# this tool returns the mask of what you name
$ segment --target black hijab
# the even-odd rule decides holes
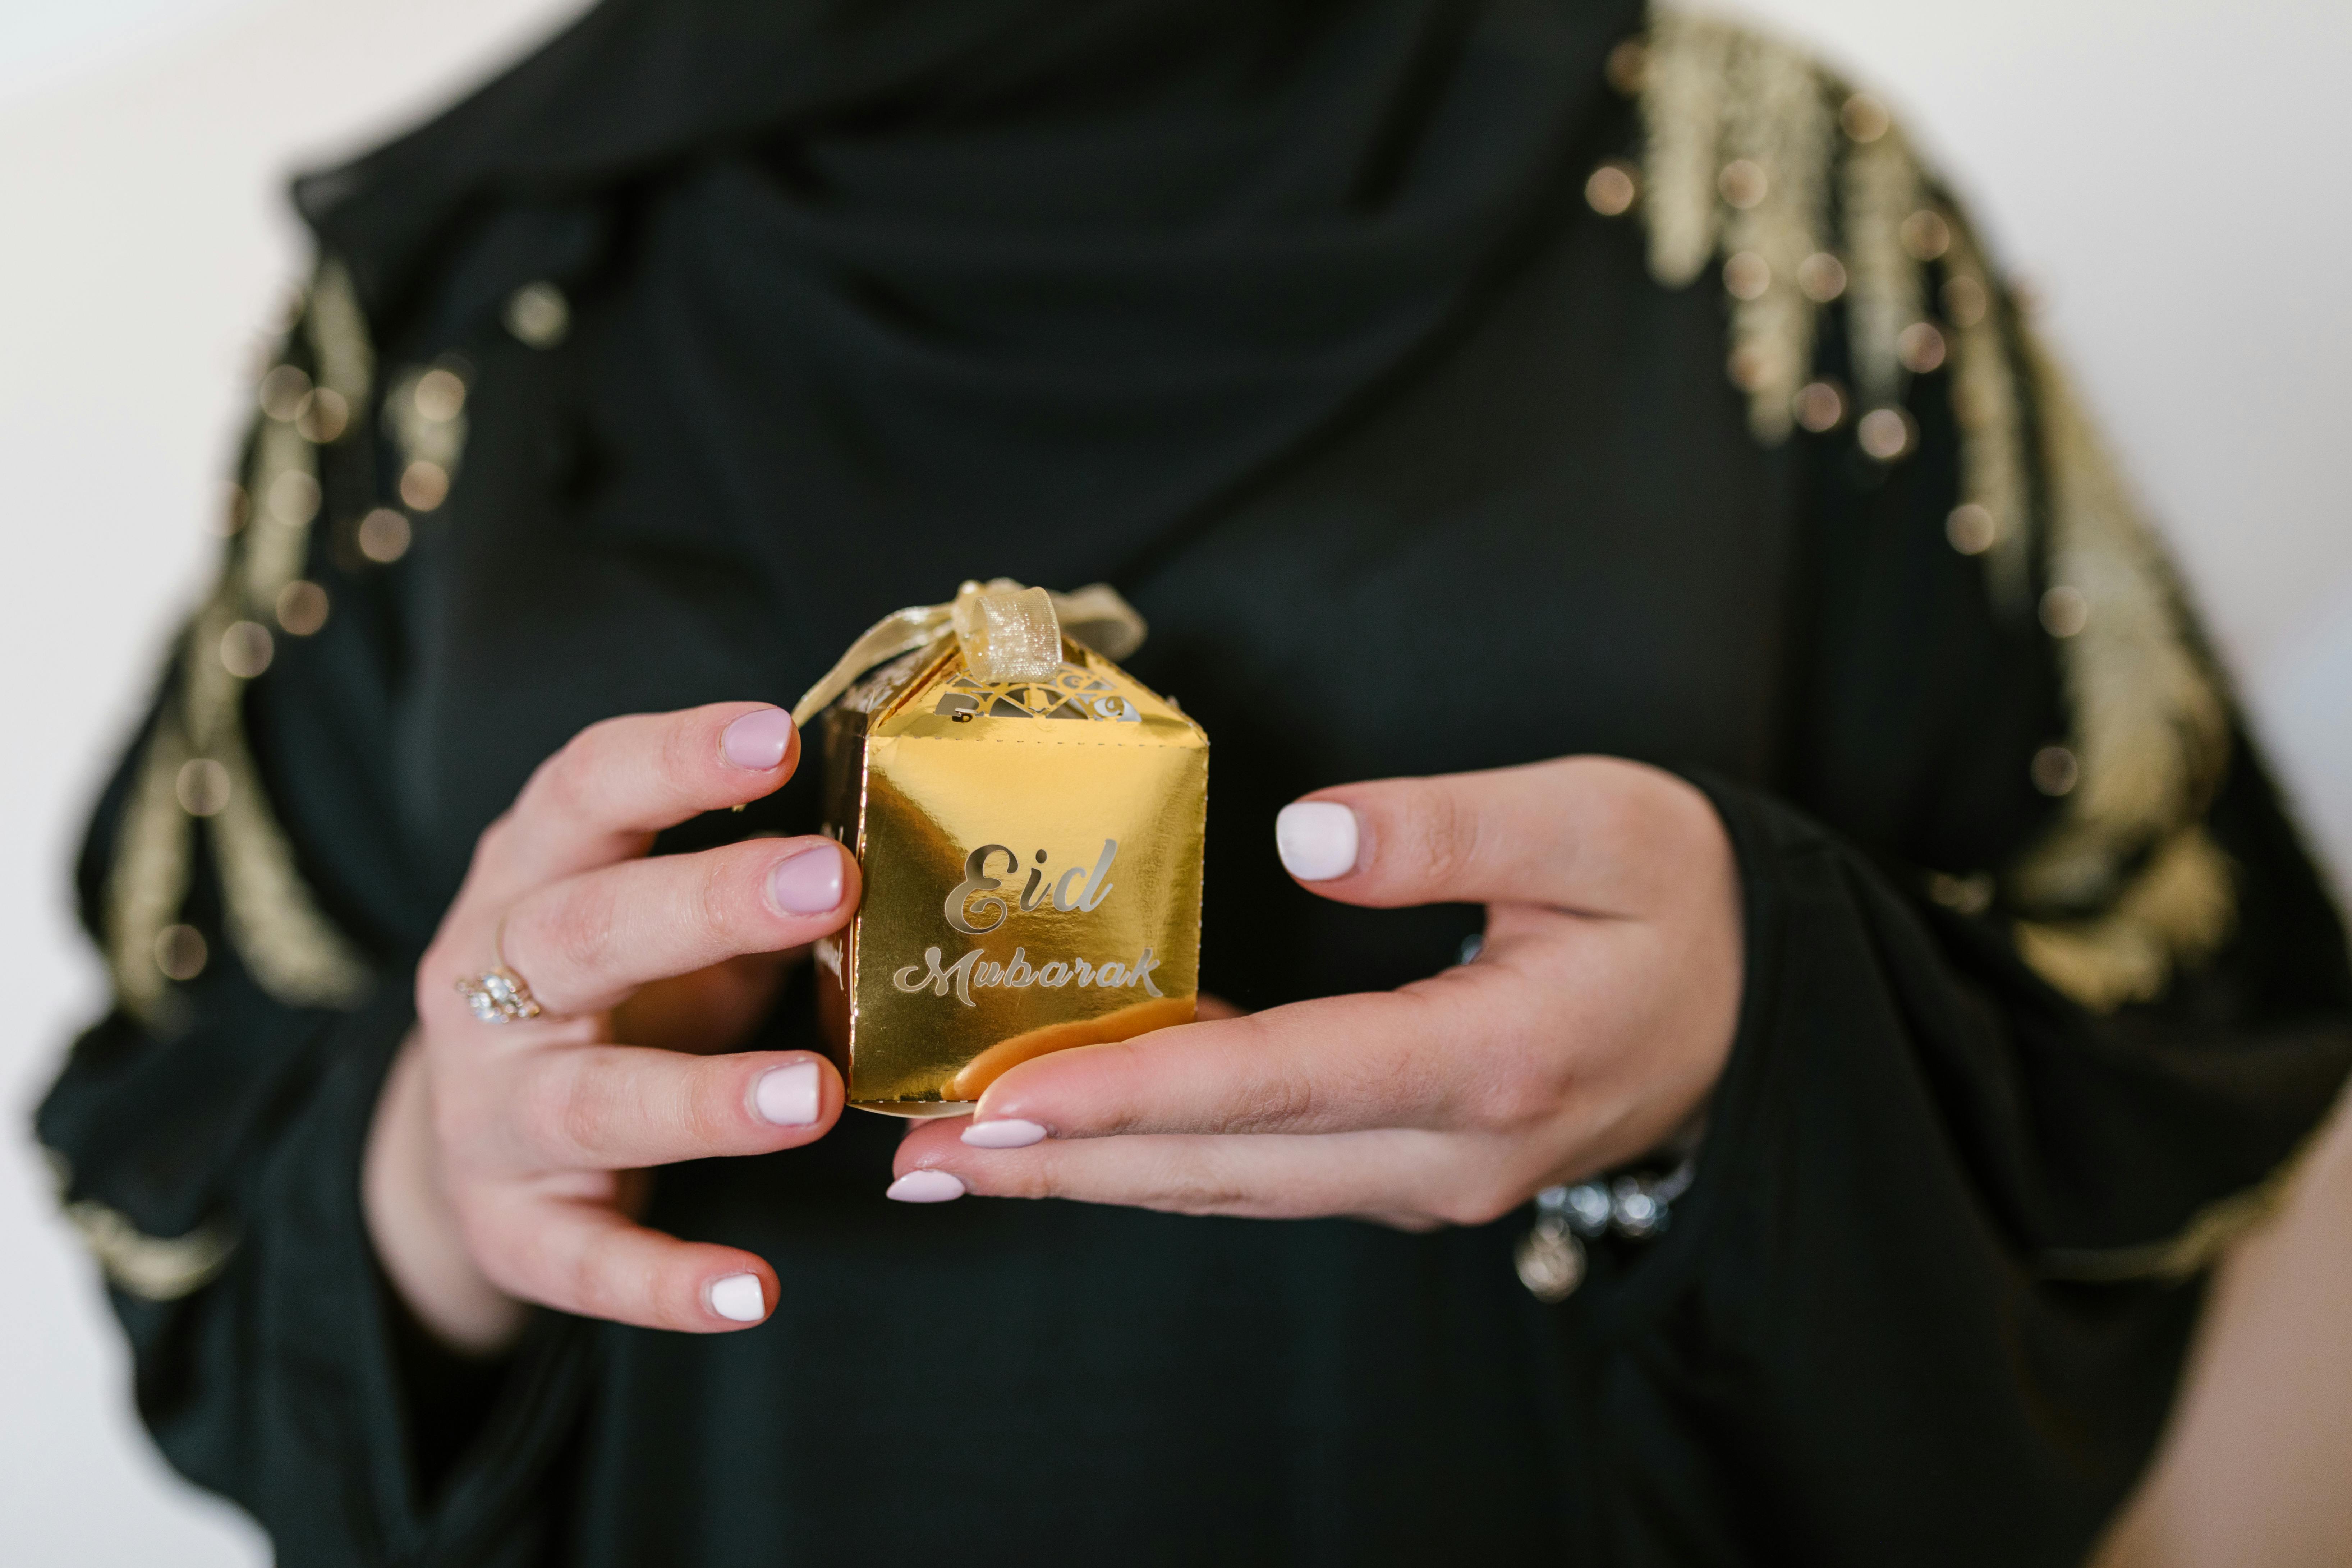
[[[591,319],[600,281],[625,271],[636,317],[602,330],[628,335],[629,383],[586,397],[605,461],[678,476],[614,525],[749,552],[785,577],[822,573],[843,628],[953,583],[904,584],[877,541],[950,550],[974,574],[1005,572],[1062,585],[1121,574],[1172,523],[1282,457],[1379,389],[1485,298],[1559,206],[1603,101],[1605,54],[1640,24],[1636,0],[608,0],[551,46],[427,128],[297,190],[325,249],[349,265],[380,334],[425,353],[490,330],[506,292],[534,277],[558,280]]]

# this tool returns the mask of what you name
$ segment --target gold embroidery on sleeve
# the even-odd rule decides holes
[[[1922,206],[1921,174],[1901,129],[1887,125],[1870,141],[1852,146],[1846,153],[1841,189],[1843,202],[1843,237],[1851,281],[1846,310],[1856,391],[1864,406],[1887,405],[1901,398],[1907,377],[1896,352],[1901,332],[1926,316],[1923,270],[1900,244],[1901,223]]]
[[[1726,74],[1735,29],[1708,20],[1663,13],[1654,18],[1641,76],[1641,106],[1645,142],[1642,199],[1653,275],[1668,287],[1680,288],[1695,280],[1716,254],[1718,237],[1720,150]]]
[[[2200,825],[2229,764],[2230,709],[2218,675],[2194,637],[2178,583],[2103,443],[2050,356],[2028,337],[2027,353],[2049,486],[2048,589],[2042,615],[2055,635],[2079,769],[2056,826],[2004,879],[2013,905],[2037,916],[2019,925],[2020,949],[2043,978],[2097,1011],[2161,995],[2178,964],[2206,957],[2225,941],[2234,922],[2234,889],[2229,863]]]
[[[1724,117],[1723,163],[1716,184],[1727,208],[1723,226],[1727,284],[1735,286],[1729,368],[1734,382],[1748,394],[1750,427],[1767,443],[1782,440],[1792,427],[1794,397],[1810,375],[1813,356],[1817,308],[1800,287],[1800,268],[1821,249],[1832,117],[1819,75],[1802,53],[1748,34],[1730,50],[1729,102]]]
[[[1916,442],[1903,402],[1912,375],[1948,369],[1959,438],[1960,493],[1948,529],[1953,548],[1981,558],[1995,611],[2013,620],[2032,614],[2035,552],[2044,552],[2051,588],[2038,607],[2053,640],[2074,732],[2037,761],[2036,782],[2064,801],[2058,826],[1999,880],[2024,957],[2050,984],[2096,1011],[2160,995],[2179,966],[2214,952],[2232,928],[2235,895],[2227,861],[2199,824],[2226,768],[2231,722],[2219,679],[2196,640],[2170,569],[2064,380],[2004,305],[1972,228],[1936,191],[1907,140],[1875,100],[1853,94],[1797,51],[1722,21],[1664,12],[1654,16],[1638,77],[1644,144],[1639,186],[1654,276],[1669,288],[1690,284],[1719,256],[1729,308],[1729,374],[1748,395],[1750,428],[1768,445],[1786,438],[1813,360],[1819,310],[1843,300],[1862,448],[1879,461],[1898,461]],[[2030,458],[2039,458],[2048,489],[2037,510],[2029,486]],[[1842,419],[1835,396],[1816,400]]]
[[[348,437],[366,402],[373,361],[359,308],[341,268],[321,267],[301,315],[320,372],[318,385],[288,365],[270,370],[246,479],[250,508],[220,577],[184,634],[177,686],[163,700],[129,802],[108,884],[107,951],[120,1003],[134,1016],[153,1023],[168,1004],[169,986],[157,960],[159,938],[178,919],[190,885],[194,818],[205,817],[221,880],[229,937],[256,981],[276,999],[292,1005],[355,1005],[369,978],[363,960],[325,915],[298,871],[293,850],[265,796],[246,741],[242,719],[243,689],[275,658],[281,597],[299,579],[320,505],[318,445]]]
[[[1955,214],[1946,214],[1952,244],[1945,260],[1946,315],[1952,341],[1952,393],[1955,418],[1960,431],[1961,502],[1954,517],[1965,528],[1977,521],[1963,516],[1964,508],[1979,508],[1985,534],[1982,543],[1954,528],[1955,545],[1968,545],[1983,557],[1994,606],[2005,617],[2017,620],[2028,612],[2032,581],[2031,503],[2017,371],[2006,338],[2007,314],[1994,307],[1994,279],[1970,228]]]
[[[178,1237],[155,1237],[141,1233],[123,1213],[90,1199],[67,1205],[63,1212],[111,1283],[127,1293],[150,1301],[163,1302],[181,1299],[202,1288],[218,1275],[235,1250],[234,1239],[223,1229],[208,1224]]]
[[[1663,13],[1654,22],[1643,73],[1642,107],[1646,144],[1643,186],[1653,274],[1673,288],[1692,282],[1721,251],[1725,285],[1734,300],[1727,364],[1732,380],[1748,394],[1751,426],[1768,444],[1786,437],[1792,425],[1792,401],[1811,368],[1817,309],[1800,288],[1800,269],[1822,247],[1832,117],[1822,78],[1803,53],[1719,21]]]
[[[156,944],[165,929],[177,920],[188,886],[194,825],[176,797],[178,779],[190,756],[173,702],[166,700],[151,734],[121,826],[107,887],[106,952],[119,1004],[133,1016],[148,1022],[158,1018],[167,992],[167,979],[155,957]]]

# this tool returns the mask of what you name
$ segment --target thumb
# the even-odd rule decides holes
[[[1276,822],[1276,848],[1286,868],[1310,890],[1339,901],[1379,908],[1439,902],[1533,903],[1598,915],[1637,915],[1662,903],[1675,877],[1721,841],[1723,830],[1706,796],[1674,773],[1614,758],[1580,757],[1485,772],[1359,783],[1319,791],[1282,809]]]

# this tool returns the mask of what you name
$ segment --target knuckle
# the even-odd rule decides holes
[[[741,879],[728,856],[708,855],[698,858],[694,880],[688,896],[686,912],[703,931],[717,933],[731,932],[739,924],[738,912],[742,906]]]
[[[1433,883],[1443,885],[1456,880],[1476,862],[1480,847],[1478,816],[1460,801],[1455,793],[1436,781],[1420,780],[1411,784],[1402,818],[1407,827],[1404,848],[1414,868]]]
[[[605,1319],[619,1317],[624,1308],[624,1291],[617,1277],[616,1261],[609,1243],[602,1240],[581,1247],[564,1271],[564,1291],[573,1310],[584,1316]]]
[[[516,809],[511,806],[492,820],[478,837],[468,868],[468,880],[479,875],[486,865],[502,857],[510,849],[517,832],[515,821]]]
[[[572,816],[585,814],[617,721],[607,720],[584,727],[535,768],[518,804],[527,803],[530,808]]]
[[[509,815],[514,816],[557,814],[562,810],[565,796],[572,788],[578,771],[577,753],[580,739],[576,737],[540,762],[526,779]]]
[[[1244,1129],[1274,1130],[1314,1124],[1320,1102],[1314,1079],[1303,1072],[1287,1068],[1262,1073],[1254,1080],[1234,1121]]]
[[[1454,1054],[1464,1070],[1451,1084],[1451,1108],[1470,1128],[1486,1132],[1516,1136],[1557,1119],[1580,1077],[1578,1055],[1562,1038],[1572,1028],[1555,1002],[1499,970],[1490,976],[1486,1017],[1465,1048]],[[1434,1007],[1437,1001],[1424,992],[1420,998]]]
[[[1150,1202],[1150,1207],[1192,1215],[1209,1215],[1229,1213],[1243,1205],[1248,1195],[1209,1162],[1193,1155],[1171,1155],[1161,1173],[1157,1194]]]
[[[1560,1100],[1557,1086],[1519,1064],[1511,1064],[1504,1069],[1488,1075],[1473,1089],[1469,1110],[1471,1121],[1481,1130],[1499,1133],[1514,1133],[1556,1116]]]
[[[610,963],[616,932],[617,910],[611,891],[597,879],[584,879],[518,909],[510,916],[506,938],[510,959],[518,947],[529,954],[529,968],[548,978],[556,975],[593,976],[603,973]]]
[[[658,751],[658,763],[665,777],[690,778],[708,764],[716,750],[716,742],[707,738],[708,721],[704,712],[690,710],[675,715],[672,721],[662,725]]]
[[[1057,1199],[1083,1197],[1082,1184],[1071,1182],[1058,1168],[1052,1168],[1049,1162],[1035,1162],[1014,1168],[991,1168],[984,1175],[969,1172],[954,1172],[972,1192],[992,1196],[1027,1199]]]
[[[523,1095],[518,1114],[524,1135],[541,1152],[566,1163],[587,1159],[606,1143],[614,1125],[613,1103],[603,1092],[593,1076],[572,1062],[534,1074]]]
[[[695,1146],[715,1152],[728,1148],[745,1117],[743,1089],[740,1088],[738,1076],[730,1064],[718,1061],[696,1064],[700,1068],[694,1089],[683,1098],[680,1112],[683,1131]]]
[[[620,1321],[670,1321],[675,1315],[662,1312],[661,1271],[657,1264],[625,1247],[617,1235],[591,1251],[580,1280],[583,1289],[593,1293],[592,1315]]]

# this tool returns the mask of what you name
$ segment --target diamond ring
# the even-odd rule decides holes
[[[521,977],[503,966],[478,975],[457,979],[455,989],[465,997],[479,1022],[501,1024],[530,1019],[541,1016],[542,1009]]]

